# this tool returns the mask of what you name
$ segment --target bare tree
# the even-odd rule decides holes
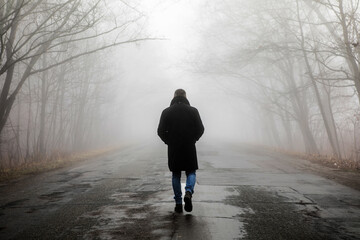
[[[147,38],[142,32],[142,23],[145,19],[142,13],[125,2],[120,2],[115,5],[122,9],[120,17],[113,12],[110,2],[101,0],[84,1],[80,0],[22,0],[6,1],[0,0],[0,7],[0,126],[0,147],[6,147],[2,152],[7,156],[1,164],[6,163],[6,159],[20,159],[23,151],[25,160],[35,159],[38,154],[43,155],[89,147],[91,143],[95,144],[100,142],[92,128],[96,129],[100,132],[101,121],[96,120],[103,118],[101,111],[102,100],[106,86],[111,78],[101,67],[108,67],[109,61],[104,57],[110,53],[106,50],[116,46],[158,38]],[[20,114],[26,110],[28,114]]]
[[[76,0],[59,1],[41,0],[36,1],[24,0],[19,0],[15,1],[7,1],[6,4],[1,5],[1,23],[2,27],[1,38],[1,55],[0,77],[5,73],[5,78],[1,92],[0,101],[0,134],[4,127],[16,97],[23,85],[30,75],[45,71],[79,57],[89,54],[114,46],[144,40],[149,38],[138,38],[134,36],[124,40],[119,40],[115,39],[110,43],[90,49],[85,49],[70,55],[59,62],[54,62],[38,68],[34,69],[37,65],[39,58],[47,53],[60,50],[63,44],[78,43],[98,38],[102,36],[110,34],[116,31],[121,30],[141,17],[142,16],[138,16],[134,19],[129,19],[120,25],[115,24],[112,28],[101,31],[96,31],[95,26],[99,24],[102,16],[97,11],[98,7],[103,3],[99,0],[87,2]],[[14,68],[18,63],[22,65],[22,74],[19,80],[13,78]]]
[[[344,156],[345,146],[340,144],[345,132],[339,134],[339,131],[347,131],[351,128],[343,129],[339,128],[344,117],[344,113],[339,112],[340,105],[346,102],[356,110],[351,89],[355,89],[358,98],[359,58],[359,51],[358,44],[360,35],[358,30],[359,16],[357,12],[359,1],[327,0],[316,1],[310,0],[297,0],[295,1],[240,1],[228,1],[224,3],[217,3],[216,12],[212,12],[214,20],[211,31],[217,30],[217,34],[208,35],[206,40],[212,44],[207,51],[213,52],[215,56],[210,56],[212,64],[209,68],[213,73],[217,65],[227,65],[220,70],[221,74],[233,77],[237,75],[239,80],[252,82],[259,89],[262,100],[250,98],[255,104],[263,105],[262,111],[274,113],[277,117],[276,121],[282,122],[286,138],[290,141],[293,129],[289,121],[296,121],[298,130],[303,137],[303,142],[307,153],[318,153],[318,146],[326,145],[326,154],[330,149],[332,154],[340,158]],[[223,46],[221,59],[217,55],[221,52],[217,49],[220,42]],[[222,61],[216,61],[217,57]],[[280,142],[274,138],[273,141]],[[344,137],[349,138],[348,134]]]

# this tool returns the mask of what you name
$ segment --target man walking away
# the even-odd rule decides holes
[[[183,212],[182,205],[181,176],[181,171],[185,171],[187,177],[186,182],[184,201],[185,203],[185,211],[190,212],[192,211],[192,197],[196,180],[196,171],[198,167],[197,157],[195,144],[203,134],[204,128],[198,110],[190,105],[186,97],[186,92],[182,89],[177,89],[169,107],[162,112],[158,128],[158,134],[164,143],[168,145],[168,166],[172,174],[172,183],[174,194],[174,198],[176,203],[175,208],[175,212],[179,213]]]

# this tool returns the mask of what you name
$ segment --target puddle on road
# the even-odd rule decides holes
[[[235,199],[239,197],[239,193],[231,186],[217,186],[197,185],[193,199],[194,210],[191,213],[193,226],[186,223],[186,219],[183,218],[178,222],[175,234],[176,238],[181,236],[184,239],[242,239],[245,235],[245,230],[240,216],[246,212],[252,211],[251,209],[238,207],[233,205],[227,204],[226,199]],[[194,238],[193,236],[199,236]]]
[[[145,239],[160,239],[171,235],[173,220],[171,215],[161,215],[148,199],[154,197],[154,192],[145,192],[122,192],[113,194],[110,198],[117,203],[113,205],[104,206],[97,210],[82,216],[84,218],[91,218],[96,219],[97,224],[85,235],[85,239]]]

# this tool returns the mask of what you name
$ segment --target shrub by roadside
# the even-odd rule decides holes
[[[124,147],[124,146],[112,147],[83,152],[79,153],[67,154],[54,154],[40,160],[34,161],[29,161],[14,167],[0,167],[0,182],[1,182],[21,177],[22,176],[40,173],[53,170],[64,167],[72,163],[92,158],[111,153]]]

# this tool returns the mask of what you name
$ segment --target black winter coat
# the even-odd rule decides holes
[[[188,100],[184,97],[178,96],[173,98],[169,107],[162,112],[158,128],[158,135],[168,146],[168,164],[170,171],[192,171],[198,169],[197,157],[195,144],[203,134],[204,128],[198,110],[190,105]]]

